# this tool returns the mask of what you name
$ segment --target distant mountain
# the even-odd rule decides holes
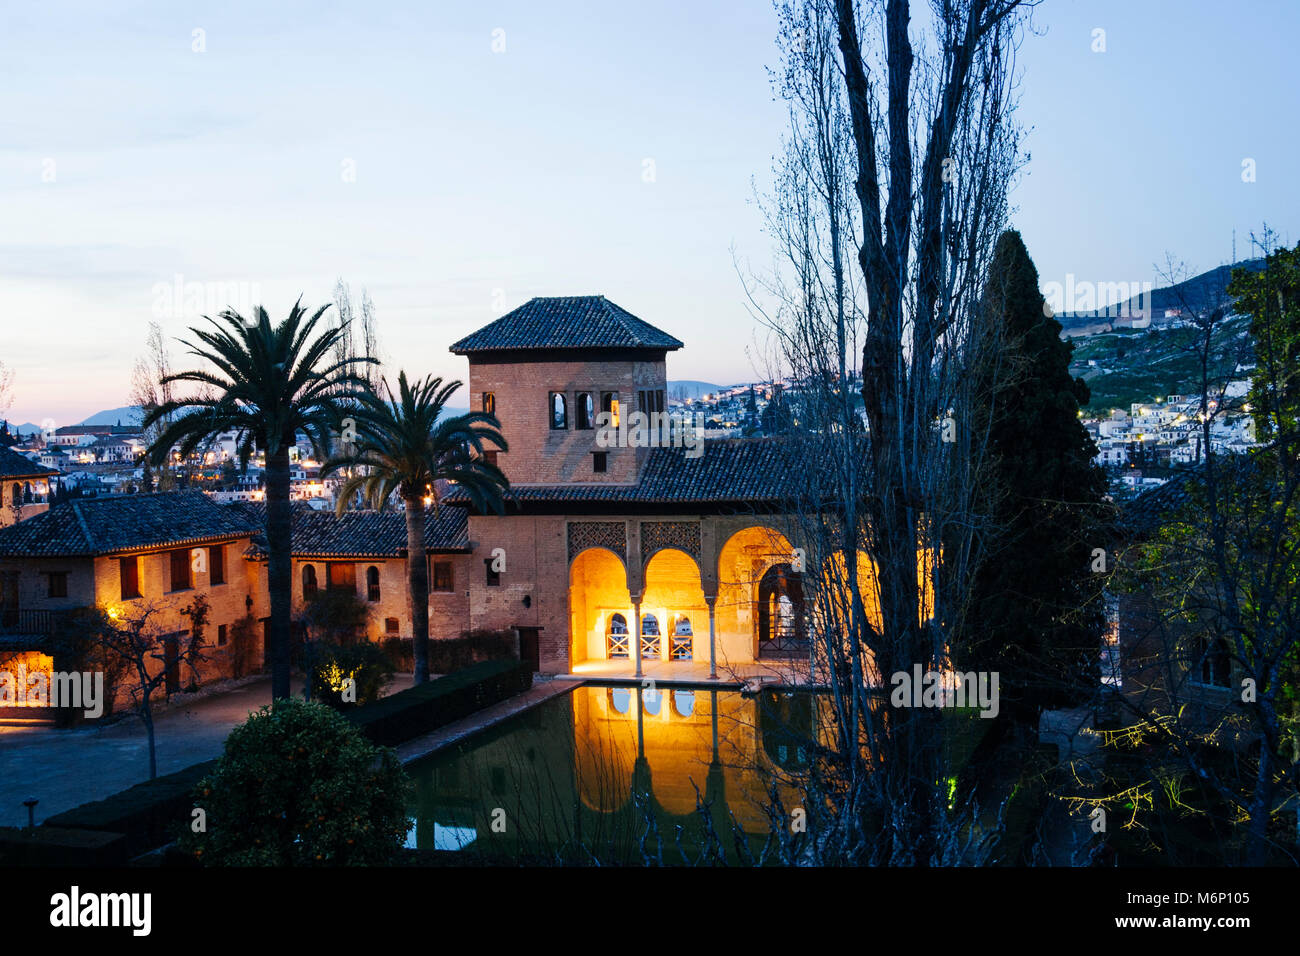
[[[690,380],[669,380],[667,384],[668,399],[688,398],[693,399],[700,399],[703,395],[715,393],[725,387],[714,383]]]
[[[134,406],[128,406],[120,408],[108,409],[98,412],[75,424],[82,425],[137,425],[140,420],[140,413],[138,408]]]
[[[1142,327],[1135,324],[1135,316],[1143,309],[1151,327],[1159,328],[1169,324],[1164,311],[1178,309],[1186,302],[1193,305],[1203,301],[1211,301],[1225,294],[1234,267],[1258,271],[1264,267],[1264,259],[1241,261],[1235,266],[1224,265],[1171,286],[1151,290],[1146,296],[1136,295],[1125,302],[1109,306],[1102,305],[1092,311],[1060,312],[1056,316],[1063,326],[1063,336],[1085,336],[1116,329]]]

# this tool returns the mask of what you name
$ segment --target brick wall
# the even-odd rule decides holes
[[[470,401],[472,410],[481,410],[483,392],[494,394],[496,413],[511,450],[499,455],[498,462],[512,482],[521,484],[577,482],[634,483],[640,461],[644,459],[645,449],[601,448],[596,443],[597,430],[577,430],[579,392],[591,392],[596,415],[600,414],[602,392],[618,392],[622,417],[636,410],[638,389],[666,389],[666,367],[664,361],[550,361],[491,363],[470,359]],[[551,429],[549,398],[551,392],[563,392],[567,406],[567,429]],[[608,451],[607,471],[602,474],[593,472],[593,451]]]

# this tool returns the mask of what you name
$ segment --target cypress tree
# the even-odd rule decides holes
[[[1089,397],[1088,386],[1068,371],[1073,345],[1060,337],[1062,326],[1045,307],[1036,269],[1018,232],[1006,231],[996,244],[980,314],[998,341],[996,362],[987,364],[974,396],[976,427],[987,427],[988,442],[979,491],[987,521],[984,553],[975,574],[969,622],[969,667],[999,672],[1002,717],[1035,727],[1040,709],[1077,705],[1096,689],[1105,619],[1101,570],[1109,571],[1106,554],[1094,551],[1106,547],[1107,482],[1103,470],[1093,462],[1098,450],[1077,414]]]

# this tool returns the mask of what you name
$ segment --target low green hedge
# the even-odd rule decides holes
[[[187,825],[191,815],[193,789],[200,779],[215,769],[216,761],[210,760],[134,786],[102,800],[86,804],[48,818],[41,826],[67,829],[100,831],[123,834],[126,838],[128,855],[133,857],[171,841],[180,826]]]
[[[431,731],[526,690],[532,685],[532,671],[515,661],[486,661],[466,668],[455,673],[403,691],[346,714],[374,743],[391,746]]]

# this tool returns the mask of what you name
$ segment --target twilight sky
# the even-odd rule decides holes
[[[753,378],[756,329],[746,310],[732,255],[761,267],[771,257],[751,196],[764,183],[785,122],[764,70],[777,62],[774,15],[768,0],[663,0],[654,4],[532,0],[474,3],[125,0],[113,3],[45,1],[0,9],[0,361],[17,373],[9,420],[66,423],[126,402],[131,367],[155,315],[169,334],[180,334],[198,313],[164,292],[181,283],[223,284],[281,316],[300,292],[310,305],[327,302],[337,277],[371,291],[386,355],[412,372],[465,377],[467,365],[446,351],[449,343],[535,295],[602,293],[688,344],[669,359],[669,376],[726,383]],[[1300,34],[1300,5],[1290,0],[1044,0],[1021,50],[1023,122],[1031,159],[1013,194],[1014,215],[1045,282],[1150,282],[1168,250],[1200,272],[1229,260],[1234,227],[1240,258],[1248,254],[1248,235],[1266,222],[1294,242],[1300,238],[1300,88],[1294,80],[1293,39]],[[1105,52],[1092,52],[1096,28],[1105,30]],[[1254,159],[1255,182],[1242,182],[1245,159]]]

